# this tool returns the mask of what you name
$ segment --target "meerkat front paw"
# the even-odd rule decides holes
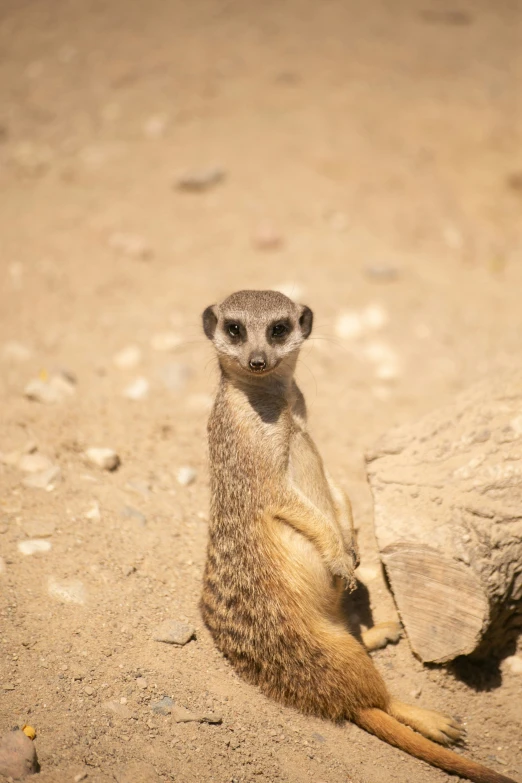
[[[354,572],[355,568],[354,559],[347,553],[340,557],[332,559],[328,564],[329,569],[333,576],[342,578],[345,583],[345,588],[351,591],[355,589],[356,585],[356,581]]]

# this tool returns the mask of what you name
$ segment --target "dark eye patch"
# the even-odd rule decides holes
[[[291,331],[292,327],[289,321],[285,320],[281,320],[273,323],[269,326],[268,331],[268,337],[269,341],[276,341],[284,339]]]
[[[231,320],[229,321],[225,321],[224,326],[224,330],[228,337],[232,338],[234,340],[238,340],[244,336],[245,332],[244,328],[240,322]]]

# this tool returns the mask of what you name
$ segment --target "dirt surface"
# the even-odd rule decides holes
[[[333,475],[352,495],[363,557],[359,578],[367,586],[374,621],[394,617],[393,603],[381,576],[372,531],[372,510],[362,454],[383,431],[432,409],[478,379],[520,362],[522,259],[522,12],[519,2],[309,2],[137,2],[3,0],[0,12],[0,239],[1,551],[0,596],[0,733],[25,722],[36,728],[42,782],[263,781],[347,783],[434,782],[450,778],[350,726],[335,726],[280,708],[240,681],[215,649],[197,613],[208,515],[205,419],[218,374],[198,321],[203,307],[242,287],[282,287],[315,309],[316,327],[299,367],[314,436]],[[521,676],[504,663],[498,673],[481,670],[465,681],[442,669],[421,667],[404,641],[373,656],[398,697],[460,716],[468,729],[467,755],[522,780]],[[151,709],[164,695],[193,712],[222,716],[222,724],[180,723]],[[153,640],[156,625],[170,617],[196,627],[196,637],[181,648]],[[83,453],[89,447],[112,447],[122,462],[112,473],[86,463]],[[24,396],[26,385],[37,377],[56,402],[42,403]],[[36,540],[39,551],[25,555],[18,545]]]

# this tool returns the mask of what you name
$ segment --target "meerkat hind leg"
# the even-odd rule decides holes
[[[377,624],[361,634],[362,640],[365,647],[368,651],[376,650],[384,647],[389,643],[394,643],[398,641],[402,635],[402,627],[400,623],[392,621]]]
[[[458,721],[450,716],[434,711],[401,702],[393,699],[390,703],[389,714],[428,738],[443,745],[449,745],[463,741],[465,734],[465,729]]]

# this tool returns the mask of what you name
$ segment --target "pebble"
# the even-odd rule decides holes
[[[158,701],[151,704],[151,708],[153,713],[163,715],[169,715],[174,704],[173,699],[165,696]]]
[[[51,460],[43,455],[38,453],[30,453],[22,455],[20,458],[17,466],[21,471],[29,473],[36,473],[45,471],[54,466]]]
[[[44,490],[51,491],[60,480],[61,478],[61,471],[59,466],[52,466],[46,470],[28,475],[22,481],[22,483],[25,487]]]
[[[196,630],[194,627],[179,621],[169,619],[161,623],[153,632],[153,640],[170,644],[173,644],[182,646],[186,644],[195,636]]]
[[[0,739],[0,777],[11,778],[15,780],[21,779],[27,775],[36,773],[39,769],[35,747],[31,739],[25,735],[23,731],[18,729],[6,733]]]
[[[121,369],[128,369],[136,367],[142,361],[142,351],[137,345],[129,345],[118,352],[114,355],[113,360],[114,365]]]
[[[150,389],[150,382],[144,377],[138,377],[124,389],[123,394],[128,400],[138,401],[146,398]]]
[[[281,249],[284,244],[284,239],[282,234],[273,223],[266,221],[258,225],[254,231],[252,238],[252,243],[255,248],[262,251],[275,251]]]
[[[146,517],[138,510],[131,506],[126,505],[128,506],[124,506],[120,513],[121,518],[133,519],[137,521],[142,525],[146,525]]]
[[[132,712],[126,705],[121,703],[117,701],[105,701],[101,706],[103,710],[113,713],[117,715],[123,719],[128,720],[132,718]]]
[[[151,492],[151,486],[147,481],[133,480],[125,483],[125,489],[126,489],[140,496],[145,499],[149,499]]]
[[[197,477],[197,473],[195,469],[189,466],[181,466],[176,475],[177,480],[179,484],[183,486],[187,486],[191,484],[195,481]]]
[[[226,176],[226,172],[222,168],[216,167],[212,167],[196,171],[188,172],[178,177],[175,183],[176,189],[187,192],[200,193],[208,190],[223,182]]]
[[[336,322],[335,329],[337,336],[343,339],[355,339],[363,335],[369,331],[375,331],[381,329],[388,321],[388,315],[385,309],[380,305],[374,304],[368,306],[362,310],[350,310],[340,313]]]
[[[174,350],[183,344],[184,340],[181,336],[173,332],[163,332],[155,334],[151,339],[150,344],[152,349],[159,352],[169,352]]]
[[[148,682],[146,678],[142,677],[138,677],[137,679],[136,677],[136,684],[141,690],[145,690],[148,686]]]
[[[383,380],[392,380],[398,376],[400,371],[399,362],[399,357],[392,347],[386,343],[381,341],[372,341],[367,344],[363,350],[364,357],[375,365],[375,374],[378,379]]]
[[[108,471],[114,471],[120,464],[120,459],[117,453],[112,448],[96,447],[91,447],[86,450],[84,455],[86,460],[90,465],[95,466]]]
[[[139,235],[120,232],[114,232],[109,238],[109,246],[113,249],[129,257],[144,260],[151,258],[153,254],[151,247],[145,238]]]
[[[91,686],[85,686],[84,689],[84,693],[89,696],[90,696],[94,695],[95,691],[95,689]]]
[[[86,590],[84,585],[81,581],[74,579],[58,580],[51,576],[48,581],[48,592],[51,597],[63,603],[67,603],[84,604],[86,600]]]
[[[51,543],[44,539],[28,539],[30,540],[20,541],[17,546],[19,552],[25,555],[32,555],[36,553],[41,553],[50,551],[51,547]]]
[[[366,276],[378,282],[395,282],[399,277],[399,271],[397,267],[383,263],[384,264],[371,264],[364,267],[364,272]]]
[[[89,773],[85,770],[75,775],[74,780],[73,778],[74,783],[80,783],[88,778]]]
[[[182,706],[174,706],[171,710],[172,717],[176,723],[193,722],[216,724],[222,724],[222,717],[217,714],[201,714],[192,712]]]
[[[71,379],[62,374],[55,374],[47,379],[44,372],[44,377],[35,378],[28,383],[24,390],[24,394],[28,399],[45,404],[53,404],[61,402],[75,393],[75,386]]]
[[[17,341],[7,341],[3,347],[3,355],[6,360],[10,360],[18,362],[23,362],[29,360],[32,355],[32,351],[25,345]]]
[[[85,512],[84,517],[91,521],[100,521],[101,517],[100,508],[98,503],[94,502],[90,508]]]
[[[504,663],[507,668],[514,674],[522,674],[522,657],[515,655],[511,656],[505,657]]]
[[[164,385],[169,391],[178,392],[182,390],[185,386],[191,373],[191,371],[187,364],[179,362],[170,362],[162,367],[160,371],[160,376]]]

